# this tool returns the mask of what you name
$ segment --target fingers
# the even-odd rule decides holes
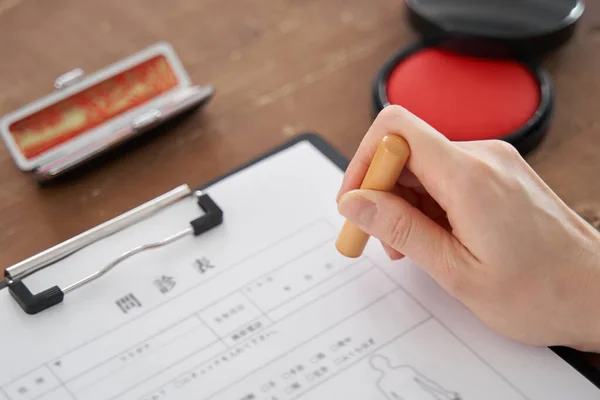
[[[400,185],[396,185],[392,190],[391,193],[402,198],[414,207],[418,207],[419,200],[417,196],[412,189]],[[388,245],[382,241],[382,245],[389,258],[394,261],[404,258],[404,255],[399,252]]]
[[[446,213],[432,197],[428,195],[420,195],[419,208],[423,213],[429,217],[434,220],[445,217]]]
[[[394,261],[398,261],[404,257],[404,255],[386,244],[382,242],[383,247],[389,258]]]
[[[347,192],[359,188],[382,138],[387,135],[394,134],[402,136],[409,144],[411,151],[407,166],[421,184],[426,187],[430,194],[440,201],[448,191],[444,191],[440,186],[451,179],[457,167],[461,149],[457,147],[444,136],[415,116],[399,106],[388,106],[380,113],[368,131],[347,169],[338,195],[338,199]]]
[[[415,189],[416,188],[422,188],[422,185],[418,179],[410,170],[406,169],[404,169],[398,181],[398,183],[402,186],[409,188]]]
[[[341,197],[339,204],[339,212],[347,219],[355,224],[368,234],[380,240],[389,247],[413,260],[430,274],[436,281],[447,283],[446,287],[452,287],[452,283],[460,271],[455,267],[463,264],[468,254],[459,242],[444,228],[403,199],[390,193],[366,190],[355,190],[347,193]]]
[[[412,206],[419,209],[427,216],[432,219],[437,223],[440,224],[440,219],[445,220],[446,212],[439,207],[436,201],[431,198],[427,193],[418,193],[420,189],[424,189],[420,186],[417,186],[413,188],[399,184],[394,187],[390,193],[400,197]],[[386,243],[382,242],[383,247],[390,259],[396,261],[402,259],[404,255],[390,247]],[[420,185],[414,176],[411,172],[406,170],[407,173],[400,178],[400,182],[411,184]]]

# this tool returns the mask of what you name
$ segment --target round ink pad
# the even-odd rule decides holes
[[[452,140],[463,141],[498,139],[511,143],[523,154],[533,150],[542,140],[549,126],[554,104],[554,89],[550,76],[540,65],[543,56],[566,42],[573,35],[576,23],[585,9],[581,0],[521,0],[517,1],[491,0],[476,2],[469,0],[405,0],[408,19],[421,35],[421,39],[407,48],[401,50],[387,61],[377,74],[373,89],[373,100],[376,113],[389,104],[401,105],[421,118]]]

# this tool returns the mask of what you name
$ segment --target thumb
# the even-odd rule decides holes
[[[371,236],[377,238],[387,245],[410,258],[440,283],[449,283],[459,272],[458,267],[465,263],[465,250],[458,240],[434,221],[400,197],[396,196],[392,193],[368,190],[355,190],[347,193],[341,197],[338,206],[340,214]]]

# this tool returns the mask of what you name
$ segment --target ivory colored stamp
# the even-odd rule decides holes
[[[363,181],[360,187],[362,189],[385,191],[389,192],[394,188],[407,161],[410,153],[410,149],[406,140],[396,135],[388,135],[382,139]],[[361,256],[368,242],[369,236],[357,226],[349,221],[346,221],[340,233],[336,242],[336,248],[343,255],[350,258],[357,258]]]

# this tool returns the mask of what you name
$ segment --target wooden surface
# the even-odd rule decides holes
[[[157,41],[166,40],[173,45],[196,84],[214,84],[218,92],[212,104],[169,134],[72,182],[41,190],[28,175],[17,169],[4,146],[0,146],[0,270],[184,183],[198,185],[221,174],[305,130],[318,131],[350,158],[371,122],[370,85],[377,68],[398,49],[411,42],[414,34],[404,21],[402,1],[386,0],[268,0],[168,0],[98,0],[0,0],[0,113],[7,113],[51,91],[55,77],[78,66],[90,73]],[[570,206],[600,208],[600,107],[600,3],[591,1],[575,38],[545,62],[557,87],[556,112],[549,135],[540,150],[528,158],[533,166]]]

